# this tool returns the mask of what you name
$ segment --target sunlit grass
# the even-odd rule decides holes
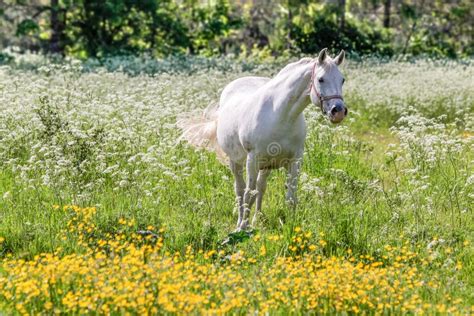
[[[470,87],[473,69],[469,64],[422,61],[415,63],[349,63],[342,69],[347,79],[344,96],[350,110],[348,119],[340,127],[328,124],[313,105],[307,108],[308,135],[302,172],[299,183],[299,205],[294,211],[284,203],[284,172],[272,173],[263,206],[263,215],[257,225],[257,235],[236,245],[221,246],[222,241],[235,229],[236,219],[232,174],[210,153],[195,150],[177,141],[179,131],[174,126],[176,114],[205,106],[217,100],[220,90],[232,79],[249,74],[272,75],[279,69],[273,65],[265,65],[248,72],[228,61],[211,69],[192,63],[193,74],[186,74],[186,67],[171,75],[159,71],[153,76],[139,74],[138,65],[118,60],[128,74],[95,69],[91,72],[83,71],[77,63],[0,69],[0,253],[3,277],[12,276],[11,283],[41,279],[42,269],[52,269],[70,260],[77,262],[90,261],[97,269],[96,254],[105,254],[103,275],[112,277],[113,261],[139,256],[143,250],[136,234],[139,230],[151,230],[163,239],[159,246],[150,245],[153,260],[136,263],[165,273],[178,272],[161,265],[168,260],[188,261],[195,269],[202,265],[217,275],[229,267],[242,278],[235,284],[245,289],[246,307],[231,307],[235,313],[268,309],[287,313],[293,309],[337,312],[335,294],[327,289],[316,299],[318,306],[311,310],[308,296],[296,298],[299,305],[292,305],[293,291],[279,291],[288,301],[267,302],[273,297],[265,291],[270,271],[275,274],[274,291],[292,274],[278,273],[285,269],[298,273],[307,265],[316,275],[301,284],[314,295],[317,282],[333,282],[325,267],[350,271],[359,279],[371,278],[356,266],[382,262],[373,273],[391,273],[391,280],[423,282],[420,286],[403,290],[408,298],[418,294],[413,312],[424,310],[430,313],[455,307],[463,314],[474,304],[474,251],[472,245],[474,238],[474,92]],[[77,275],[64,281],[68,284],[49,306],[43,293],[28,303],[16,296],[4,308],[10,311],[21,301],[27,310],[36,313],[46,309],[67,309],[61,302],[67,291],[76,289],[78,297],[101,292],[102,288],[86,277],[90,269],[86,268],[84,278]],[[64,231],[72,217],[71,212],[61,210],[67,204],[97,208],[85,227],[93,234],[81,241],[77,232]],[[362,303],[362,296],[341,302],[340,311],[350,311],[353,307],[376,312],[378,292],[373,288],[366,297],[375,307]],[[292,251],[299,226],[304,233],[311,233],[308,243],[317,247],[303,252]],[[113,240],[123,235],[123,254],[112,258],[99,242]],[[196,312],[230,306],[229,302],[215,299],[215,307],[201,303],[195,306]],[[391,296],[388,311],[402,313],[403,303],[395,307],[396,296]],[[134,287],[161,279],[154,273],[153,278],[134,280]],[[15,279],[21,266],[30,269],[24,280]],[[149,311],[167,311],[164,306],[153,301]],[[244,258],[239,266],[228,261],[238,253]],[[402,250],[415,257],[397,262],[397,256],[403,257]],[[209,286],[209,290],[224,293],[224,288]],[[48,260],[47,266],[32,264],[39,260]],[[186,295],[190,289],[178,287],[180,295]],[[407,275],[412,267],[418,270],[413,278]],[[92,304],[95,312],[107,304]],[[383,287],[381,279],[374,279],[378,287]],[[355,283],[348,283],[348,289],[354,289]],[[131,273],[128,265],[122,273]],[[108,304],[112,310],[119,305]]]
[[[348,312],[381,313],[432,312],[466,313],[471,311],[463,305],[462,299],[455,299],[443,291],[441,281],[428,273],[427,267],[437,262],[431,250],[426,258],[420,257],[418,247],[405,242],[399,247],[385,246],[378,255],[354,255],[352,249],[347,249],[344,256],[326,256],[323,249],[328,246],[323,232],[316,236],[295,226],[289,241],[279,235],[263,236],[259,234],[252,236],[253,249],[248,254],[241,250],[235,251],[229,248],[213,249],[205,251],[188,247],[179,252],[172,253],[163,250],[167,231],[150,226],[145,232],[131,233],[129,228],[135,226],[135,219],[120,219],[115,223],[116,233],[103,233],[94,225],[95,208],[82,208],[75,206],[55,206],[51,212],[65,212],[70,219],[61,235],[63,239],[75,242],[79,248],[76,254],[65,254],[62,249],[36,256],[31,260],[13,259],[9,256],[2,262],[0,276],[0,297],[6,300],[6,309],[26,314],[44,311],[79,313],[137,312],[141,314],[153,314],[166,312],[184,314],[193,312],[219,314],[240,312],[311,311],[321,313]],[[275,256],[273,249],[285,249],[286,256]],[[426,297],[430,293],[443,295],[441,301]],[[458,261],[453,268],[454,273],[462,269],[462,264]],[[440,247],[441,253],[451,253],[452,248]],[[438,238],[431,243],[439,243]]]

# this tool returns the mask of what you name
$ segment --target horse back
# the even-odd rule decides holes
[[[270,80],[270,78],[264,77],[249,76],[237,79],[228,84],[224,89],[221,94],[219,105],[220,109],[231,104],[235,104],[242,103],[243,99],[244,99],[252,95],[260,89],[264,85]]]

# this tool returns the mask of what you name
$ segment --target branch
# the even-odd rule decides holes
[[[38,11],[34,14],[32,15],[32,19],[35,19],[36,18],[44,12],[50,10],[51,10],[53,9],[49,6],[36,6],[36,8]]]

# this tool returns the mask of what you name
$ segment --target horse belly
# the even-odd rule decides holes
[[[280,127],[280,128],[269,133],[259,139],[257,147],[257,154],[260,158],[259,161],[260,169],[271,169],[285,167],[290,163],[296,159],[300,159],[303,152],[304,142],[306,135],[306,125],[302,116],[295,123],[288,126],[276,125]]]
[[[299,153],[302,149],[294,146],[290,146],[286,147],[277,142],[271,142],[264,150],[257,153],[258,159],[258,163],[259,169],[276,169],[287,166],[296,159],[300,158],[299,157]]]

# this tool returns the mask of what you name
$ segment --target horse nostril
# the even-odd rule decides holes
[[[345,116],[347,116],[348,112],[348,110],[349,109],[345,108],[344,113]]]
[[[343,109],[343,107],[339,104],[338,104],[331,109],[331,114],[334,115],[337,113],[342,111]]]

